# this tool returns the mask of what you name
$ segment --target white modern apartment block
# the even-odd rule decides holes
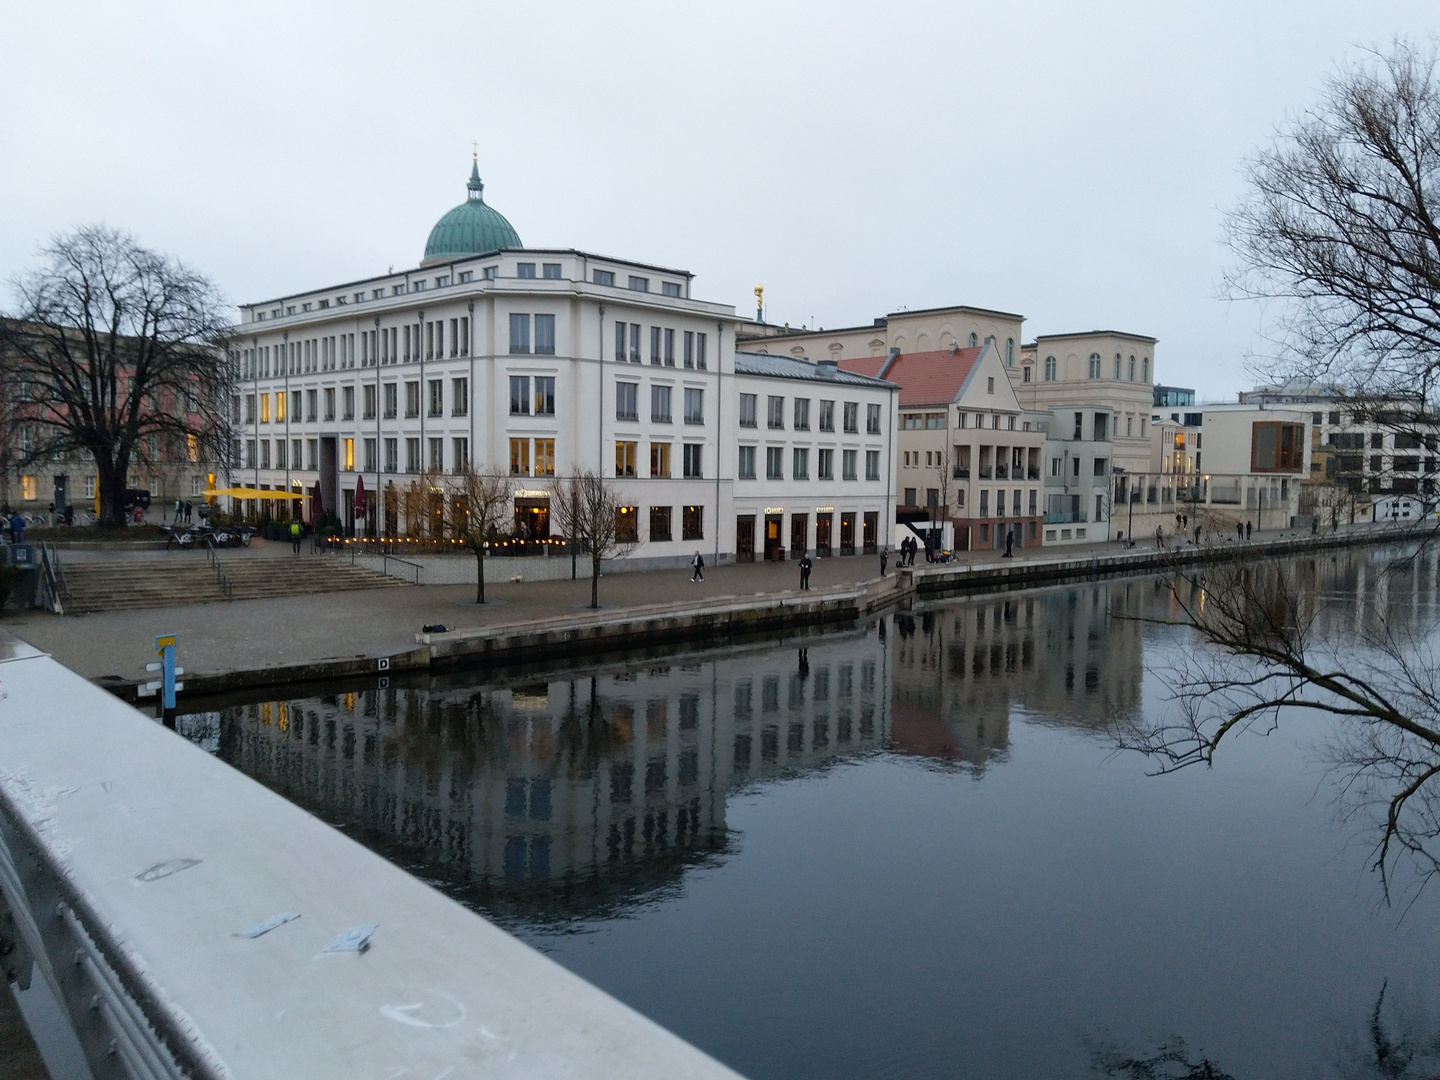
[[[717,562],[737,553],[737,532],[769,505],[784,506],[784,516],[815,515],[806,532],[812,547],[823,506],[834,506],[832,547],[862,549],[866,514],[879,513],[875,542],[887,543],[889,512],[866,492],[889,487],[864,480],[872,454],[879,454],[882,477],[893,430],[893,389],[871,380],[844,381],[803,362],[796,370],[736,372],[734,307],[693,298],[691,273],[573,250],[524,248],[510,223],[485,203],[478,170],[472,170],[467,201],[437,222],[418,268],[242,306],[236,334],[243,388],[235,406],[238,468],[231,481],[260,489],[309,495],[318,486],[325,513],[336,513],[344,528],[368,535],[428,535],[427,514],[415,508],[445,494],[443,477],[465,467],[502,470],[514,478],[514,535],[547,538],[551,488],[560,478],[585,469],[609,479],[635,519],[629,559],[661,565],[685,561],[698,548]],[[793,477],[798,432],[787,432],[784,486],[738,472],[741,396],[793,398],[802,367],[837,393],[812,387],[817,426],[824,401],[833,404],[838,431],[813,431],[814,479]],[[290,505],[257,499],[236,510],[290,515]],[[818,475],[822,453],[833,455],[835,480]],[[367,516],[354,520],[356,490],[363,482]],[[433,491],[419,500],[406,498],[424,476]],[[855,515],[856,538],[844,544],[845,522]],[[879,430],[867,427],[873,404],[880,406]],[[841,426],[858,409],[859,432]],[[845,466],[852,452],[858,464],[853,479]],[[308,518],[311,499],[299,503]]]
[[[1089,407],[1056,408],[1042,417],[1037,425],[1046,431],[1045,454],[1044,544],[1089,543],[1110,538],[1111,482],[1113,467],[1115,413],[1109,409]]]
[[[808,549],[821,557],[870,553],[892,542],[894,511],[893,477],[898,388],[891,383],[842,370],[832,361],[809,362],[803,359],[741,353],[734,355],[734,383],[739,407],[733,412],[735,551],[738,560],[796,558]]]

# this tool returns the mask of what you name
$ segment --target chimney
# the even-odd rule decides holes
[[[822,377],[833,378],[838,370],[838,361],[833,359],[821,359],[816,362],[817,374]]]

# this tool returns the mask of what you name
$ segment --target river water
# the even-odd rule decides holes
[[[1239,736],[1210,768],[1154,776],[1154,763],[1114,745],[1111,726],[1167,710],[1166,662],[1199,647],[1189,632],[1134,619],[1176,614],[1169,588],[1149,577],[936,604],[846,632],[595,664],[240,702],[181,717],[181,729],[232,763],[751,1078],[1087,1077],[1102,1048],[1144,1059],[1183,1038],[1187,1054],[1238,1078],[1431,1075],[1366,1069],[1378,1043],[1440,1038],[1440,892],[1433,886],[1407,907],[1386,904],[1368,859],[1375,836],[1368,822],[1338,817],[1336,780],[1324,767],[1328,721],[1290,716],[1273,734]],[[1336,612],[1381,588],[1418,621],[1434,621],[1437,566],[1432,555],[1386,572],[1383,553],[1320,560],[1318,579]]]

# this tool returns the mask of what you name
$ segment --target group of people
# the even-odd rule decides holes
[[[184,501],[177,499],[174,505],[174,522],[188,524],[192,522],[193,504],[189,501]]]
[[[921,543],[912,535],[907,538],[901,540],[898,548],[899,556],[897,567],[904,567],[913,566]],[[931,541],[927,532],[925,540],[925,549],[927,563],[935,560]]]

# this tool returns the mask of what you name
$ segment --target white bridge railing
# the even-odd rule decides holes
[[[0,637],[0,890],[16,929],[7,966],[35,991],[52,995],[69,1030],[41,1051],[51,1058],[78,1044],[94,1080],[257,1077],[417,1080],[479,1076],[735,1079],[736,1074],[507,934],[23,643]]]

